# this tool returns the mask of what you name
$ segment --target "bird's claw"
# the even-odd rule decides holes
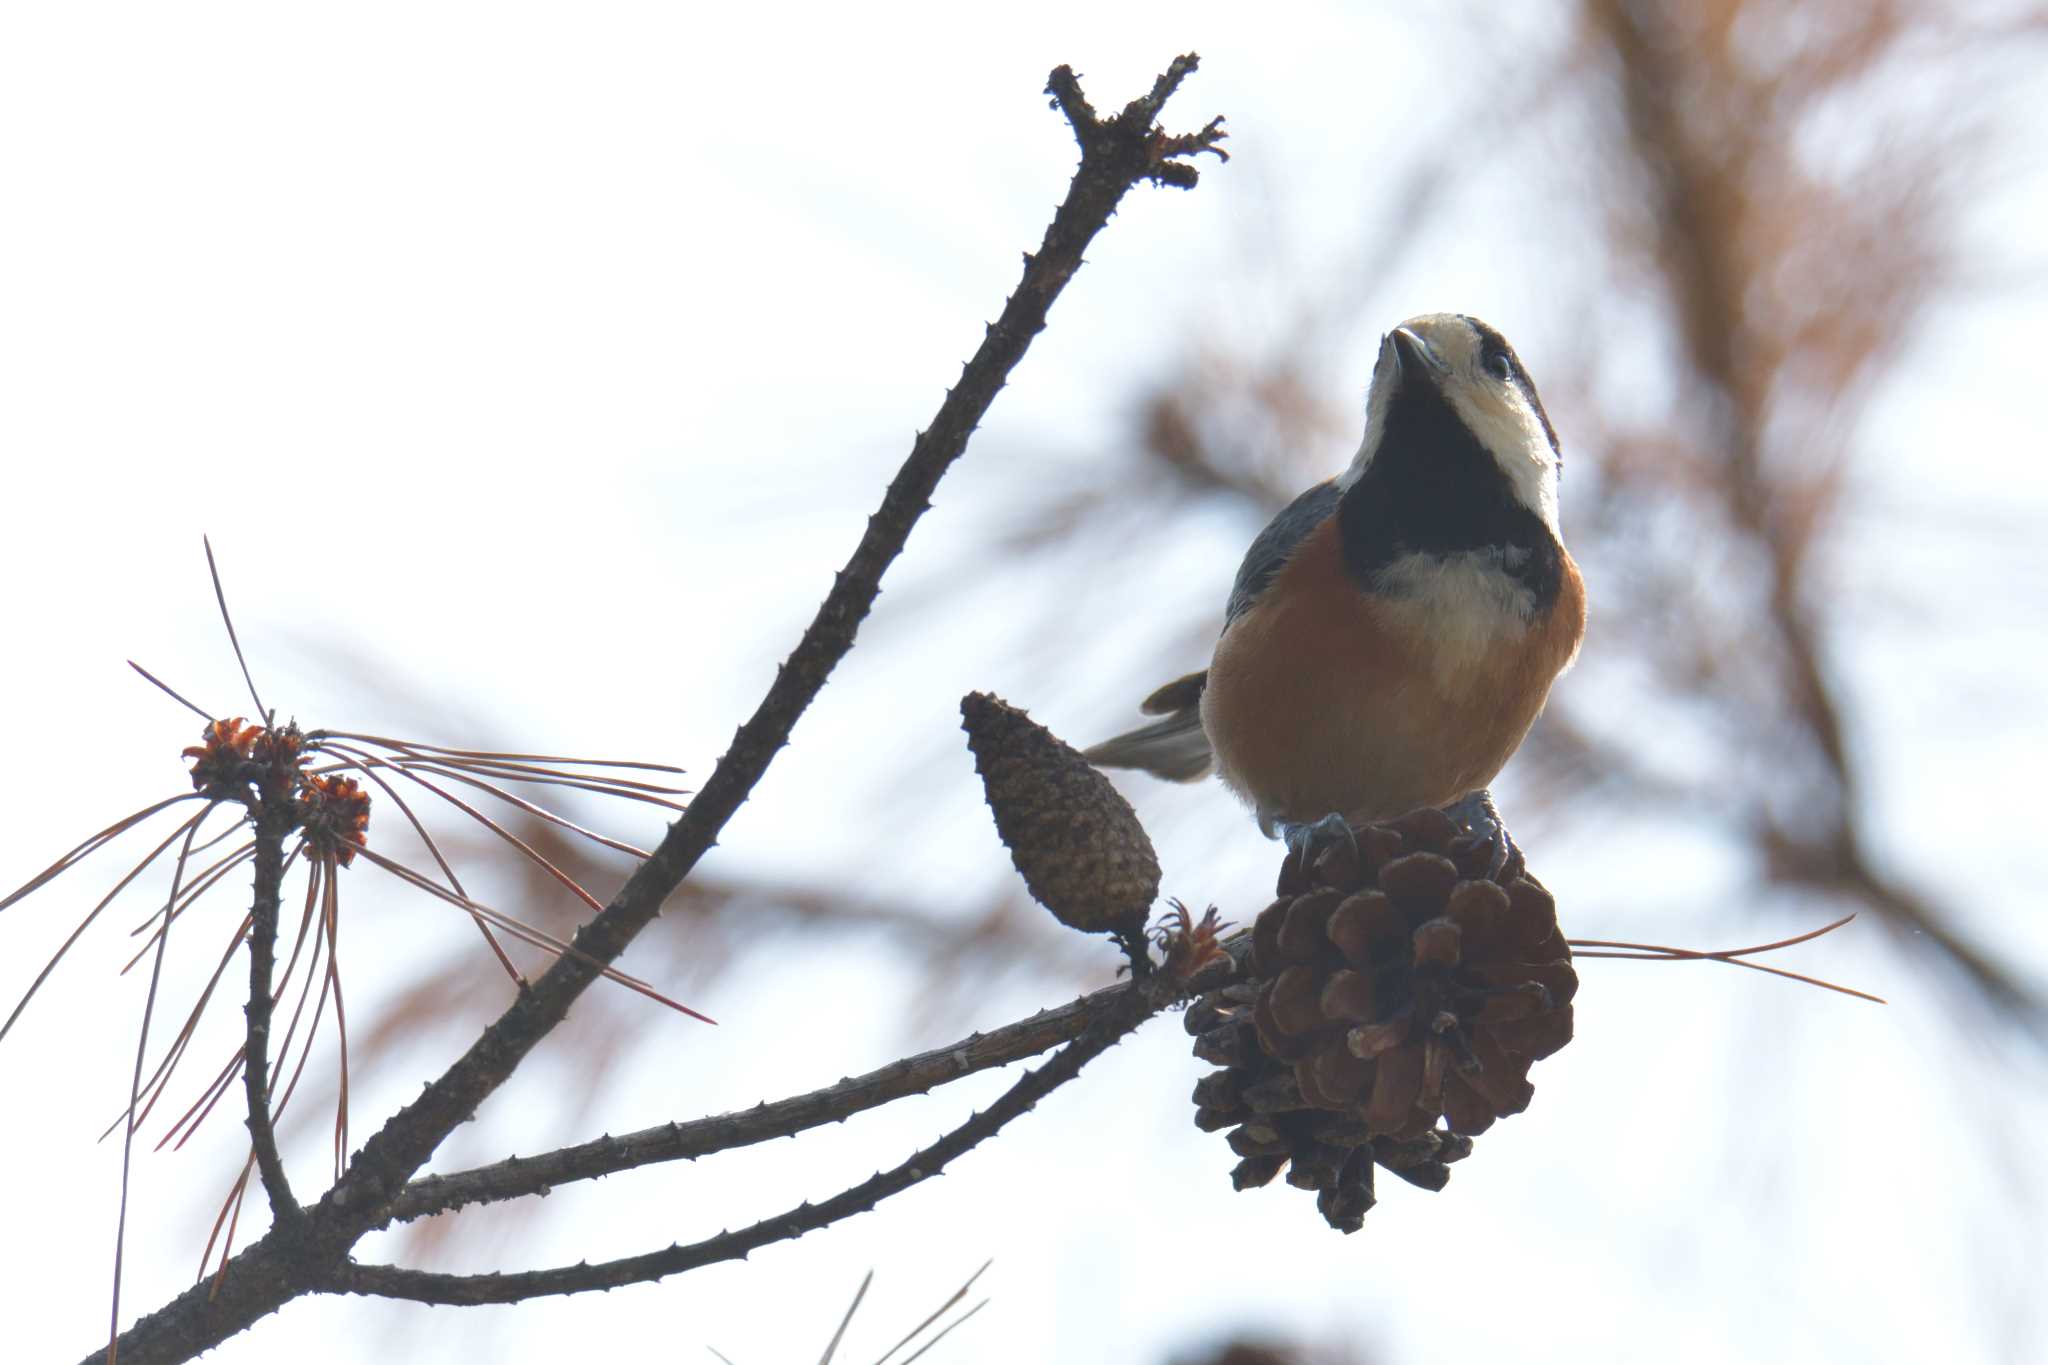
[[[1318,854],[1330,847],[1346,847],[1355,854],[1357,850],[1356,833],[1342,813],[1333,812],[1309,824],[1283,826],[1283,836],[1290,853],[1297,857],[1304,873],[1311,869]]]
[[[1446,813],[1473,834],[1486,841],[1491,850],[1488,878],[1498,882],[1512,882],[1526,871],[1526,859],[1502,822],[1489,791],[1482,788],[1445,808]]]

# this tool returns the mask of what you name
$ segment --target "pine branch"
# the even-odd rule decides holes
[[[908,1096],[922,1094],[974,1074],[1033,1056],[1079,1037],[1098,1022],[1126,1009],[1139,984],[1126,981],[985,1033],[979,1033],[816,1090],[741,1111],[655,1127],[441,1176],[425,1176],[409,1184],[378,1227],[478,1204],[549,1193],[554,1187],[669,1161],[687,1160],[808,1131]],[[1244,953],[1250,940],[1242,938],[1229,945]]]
[[[1102,993],[1113,996],[1079,1037],[1038,1070],[1026,1074],[988,1107],[898,1165],[816,1204],[805,1203],[754,1224],[695,1243],[594,1264],[587,1262],[512,1274],[452,1275],[385,1265],[344,1265],[317,1286],[322,1290],[454,1305],[508,1304],[538,1297],[609,1289],[652,1281],[712,1263],[741,1258],[766,1245],[794,1239],[873,1208],[883,1200],[944,1172],[950,1162],[1003,1129],[1175,997],[1178,989],[1170,983],[1154,988],[1152,977],[1142,987]]]
[[[284,862],[284,843],[291,830],[289,800],[266,802],[256,813],[253,891],[248,939],[250,954],[250,978],[243,1071],[247,1117],[254,1159],[277,1226],[296,1229],[303,1222],[303,1211],[292,1191],[280,1156],[272,1118],[269,1085],[269,1034],[273,1008],[273,977]]]
[[[1056,68],[1047,86],[1072,123],[1083,157],[1036,255],[1027,255],[1020,283],[903,464],[803,637],[688,809],[607,907],[576,934],[574,953],[564,954],[492,1024],[469,1050],[370,1138],[334,1187],[294,1226],[279,1225],[230,1261],[219,1279],[189,1290],[120,1335],[117,1354],[131,1365],[184,1361],[228,1338],[314,1286],[332,1282],[353,1244],[386,1219],[407,1183],[454,1127],[467,1121],[645,926],[713,845],[847,651],[878,593],[883,573],[903,548],[935,489],[1046,322],[1048,312],[1126,192],[1142,180],[1188,188],[1197,178],[1185,157],[1217,148],[1221,125],[1213,121],[1200,133],[1172,138],[1154,126],[1160,107],[1197,64],[1192,55],[1175,59],[1148,94],[1105,122],[1086,106],[1070,68]]]

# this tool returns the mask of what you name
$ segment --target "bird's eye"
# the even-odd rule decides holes
[[[1483,364],[1492,375],[1503,382],[1511,382],[1514,377],[1514,361],[1505,349],[1489,349],[1483,357]]]

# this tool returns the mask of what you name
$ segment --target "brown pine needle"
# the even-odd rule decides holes
[[[214,991],[239,948],[251,922],[251,917],[245,915],[241,926],[230,939],[227,948],[187,1017],[173,1043],[143,1089],[149,1097],[136,1121],[138,1128],[145,1125],[150,1114],[166,1090]],[[126,1115],[119,1115],[99,1137],[103,1141],[123,1120]]]
[[[311,869],[301,920],[284,970],[279,974],[271,996],[274,1007],[281,1002],[308,941],[314,948],[301,981],[299,995],[272,1068],[269,1085],[273,1095],[309,998],[312,981],[322,978],[320,962],[325,941],[324,932],[313,927],[323,864],[309,861]],[[157,1144],[158,1151],[175,1137],[174,1151],[183,1148],[240,1076],[247,1045],[239,1043],[223,1070]],[[292,1080],[294,1085],[310,1051],[324,1004],[324,989]],[[251,922],[247,916],[228,952],[237,949]],[[287,871],[304,847],[303,843],[289,854],[284,867]],[[284,1100],[278,1100],[272,1119],[282,1113]]]
[[[245,1045],[238,1045],[227,1063],[203,1092],[166,1131],[153,1150],[160,1151],[167,1145],[175,1144],[172,1150],[179,1150],[204,1120],[218,1101],[239,1077],[246,1052]],[[182,1130],[185,1137],[178,1136]]]
[[[169,1128],[153,1150],[160,1150],[175,1139],[174,1151],[183,1148],[240,1075],[247,1044],[238,1044],[229,1060],[197,1100]],[[309,878],[307,904],[298,929],[291,954],[272,992],[273,1006],[281,1002],[308,938],[318,877]],[[270,1080],[273,1092],[309,995],[309,987],[317,975],[321,942],[316,940],[314,957],[310,962]],[[252,917],[246,916],[187,1021],[178,1049],[188,1040],[210,996],[249,928]],[[156,1091],[159,1097],[170,1081],[167,1073]],[[142,1113],[144,1120],[157,1101],[153,1097]],[[295,849],[285,863],[287,870],[300,851]],[[166,1058],[166,1065],[174,1065],[175,1058]]]
[[[207,1089],[170,1128],[156,1146],[157,1151],[176,1139],[173,1150],[182,1149],[239,1077],[246,1054],[246,1044],[239,1044],[228,1062]],[[310,985],[320,974],[318,970],[321,944],[316,942],[315,949],[271,1076],[271,1089],[275,1092],[277,1082],[310,993]],[[281,999],[292,971],[289,963],[272,996],[274,1004]],[[294,1086],[309,1052],[313,1036],[310,1032],[292,1081]],[[306,921],[302,921],[298,943],[294,947],[291,963],[296,963],[305,938]],[[273,1113],[273,1120],[282,1113],[284,1102],[281,1098]],[[318,1008],[313,1026],[317,1032]]]
[[[246,1045],[239,1042],[225,1066],[156,1144],[155,1151],[174,1143],[173,1150],[182,1149],[240,1076]],[[314,900],[311,887],[285,968],[278,976],[271,996],[274,1007],[282,1001],[309,937]],[[209,995],[219,980],[226,961],[231,961],[252,921],[247,915],[231,940],[222,966],[217,968],[206,989]],[[314,962],[309,964],[308,973],[285,1038],[285,1051],[289,1049],[291,1030],[295,1030],[307,997],[306,988],[317,973],[318,944]],[[303,844],[288,855],[283,868],[287,873],[303,848]],[[187,1026],[192,1028],[207,1000],[203,994]]]
[[[335,765],[335,770],[358,771],[385,794],[406,818],[456,893],[467,896],[454,869],[413,809],[375,769],[384,764],[379,760],[371,764],[348,763]],[[528,983],[524,975],[511,960],[489,926],[480,916],[471,915],[472,920],[502,967],[517,986],[524,988]]]
[[[437,764],[508,780],[539,784],[570,785],[593,791],[682,809],[682,804],[663,798],[689,794],[689,789],[632,780],[605,774],[591,774],[524,764],[430,754],[405,752],[398,754],[398,761],[413,764]]]
[[[305,1012],[305,1003],[314,980],[319,976],[319,951],[326,940],[317,931],[306,933],[313,923],[313,906],[315,902],[315,889],[311,883],[315,878],[309,874],[309,883],[305,889],[305,911],[299,915],[299,927],[291,942],[291,955],[270,993],[270,1004],[273,1010],[285,997],[285,992],[291,983],[291,975],[309,938],[313,944],[313,954],[305,966],[305,978],[299,982],[299,999],[291,1012],[291,1021],[285,1030],[285,1039],[270,1069],[270,1093],[276,1096],[276,1081],[285,1069],[285,1056],[291,1052],[291,1041]],[[214,1108],[227,1094],[227,1088],[242,1076],[242,1064],[248,1055],[248,1044],[237,1044],[235,1053],[227,1062],[227,1067],[215,1080],[215,1094],[205,1102],[205,1109],[188,1125],[174,1150],[178,1150],[193,1138]],[[285,1103],[281,1100],[272,1113],[272,1121],[285,1110]],[[313,1017],[313,1030],[319,1028],[319,1012],[316,1008]],[[306,1049],[313,1047],[313,1036],[307,1032]],[[298,1068],[305,1069],[305,1054],[301,1052]],[[291,857],[296,857],[304,846],[302,842],[298,849],[291,850]],[[293,1085],[297,1085],[297,1072],[293,1072]],[[170,1133],[163,1140],[170,1141]],[[172,1132],[176,1132],[176,1126],[172,1126]],[[287,869],[292,864],[287,860]]]
[[[1846,926],[1857,917],[1854,912],[1818,929],[1772,942],[1744,948],[1713,951],[1684,949],[1662,945],[1594,939],[1568,939],[1575,957],[1662,961],[1715,961],[1759,971],[1879,1004],[1889,1003],[1882,997],[1807,975],[1746,960],[1749,956],[1784,949],[1813,940]]]
[[[936,1321],[966,1297],[973,1286],[993,1263],[991,1258],[984,1262],[954,1294],[876,1361],[874,1365],[886,1365],[890,1358],[913,1341]],[[959,1322],[956,1321],[903,1363],[907,1364],[932,1346]],[[958,1321],[964,1321],[983,1305],[978,1305]]]
[[[424,764],[405,764],[402,769],[409,775],[422,772],[455,780],[483,791],[543,821],[605,847],[643,860],[650,855],[649,851],[589,829],[483,779],[456,769]],[[676,803],[640,797],[634,798],[680,811],[685,808]],[[601,788],[583,787],[606,795]]]
[[[203,536],[202,541],[217,602],[235,655],[257,711],[268,726],[272,714],[262,701],[255,686],[234,626],[209,538]]]
[[[118,1351],[120,1298],[122,1284],[126,1221],[134,1140],[138,1122],[136,1115],[141,1091],[150,1029],[168,943],[167,930],[159,939],[139,1031],[123,1145],[110,1311],[110,1330],[107,1354],[108,1365],[114,1365]],[[185,837],[174,872],[168,903],[173,905],[178,898],[180,883],[193,839],[204,817],[203,813],[184,825]]]
[[[412,750],[465,759],[589,767],[604,767],[682,774],[687,770],[677,766],[646,761],[579,758],[557,755],[463,749],[437,745],[421,741],[403,740],[363,733],[322,730],[309,737],[318,740],[330,736],[372,744],[399,751]],[[673,792],[675,788],[657,788]]]
[[[408,770],[401,770],[410,779],[472,818],[513,847],[535,865],[547,873],[580,900],[594,913],[603,910],[603,904],[570,876],[532,846],[467,802]],[[368,852],[360,847],[357,852]]]
[[[568,943],[467,897],[457,895],[437,885],[413,870],[365,847],[357,847],[358,855],[414,886],[466,911],[481,915],[493,925],[516,938],[555,956],[570,956],[598,969],[602,976],[674,1010],[706,1023],[715,1024],[716,1020],[663,994],[644,981],[604,964]]]
[[[0,912],[5,910],[33,893],[136,825],[157,813],[179,803],[204,799],[198,792],[191,792],[170,797],[128,815],[88,838],[60,857],[52,864],[0,900]],[[166,848],[184,830],[182,826],[164,842]]]
[[[202,842],[195,844],[193,850],[194,854],[206,851],[232,837],[242,829],[244,823],[238,820],[217,834],[208,838]]]
[[[818,1365],[829,1365],[841,1342],[845,1333],[871,1284],[874,1274],[871,1268],[864,1277],[845,1313],[837,1329],[828,1343]]]
[[[35,978],[4,1023],[0,1023],[0,1041],[4,1039],[47,979],[78,940],[121,891],[138,876],[182,834],[189,835],[211,810],[201,811],[179,826],[161,843],[132,868],[78,924]],[[48,871],[6,902],[0,902],[0,909],[57,873]],[[122,828],[130,827],[142,813],[118,823]],[[170,802],[149,808],[150,813],[162,809]]]
[[[181,896],[177,905],[172,911],[171,918],[181,917],[190,906],[242,862],[253,859],[256,849],[252,842],[241,846],[196,875]],[[145,942],[117,974],[124,975],[147,953],[164,930],[164,909],[159,909],[130,931],[130,938],[154,929]]]
[[[386,767],[401,774],[479,820],[484,817],[418,775],[423,772],[459,781],[482,790],[544,821],[608,848],[643,859],[650,855],[647,851],[588,829],[556,813],[462,771],[435,764],[391,760],[349,747],[330,745],[323,751],[346,755],[352,761],[339,767],[369,775],[375,768]],[[601,794],[620,795],[597,787],[585,787]],[[655,802],[678,810],[673,802]],[[629,799],[652,801],[648,798],[635,796]]]
[[[308,1000],[314,980],[323,982],[301,1052],[300,1060],[291,1080],[275,1103],[273,1120],[281,1114],[308,1056],[324,1012],[330,977],[322,968],[322,959],[328,947],[324,911],[313,920],[312,946],[293,1013],[271,1064],[268,1087],[275,1094]],[[313,875],[308,878],[307,901],[309,910],[319,904],[326,865],[318,861],[311,863]]]
[[[229,1248],[232,1244],[235,1229],[238,1224],[240,1207],[254,1163],[253,1153],[247,1159],[240,1175],[231,1187],[216,1219],[203,1252],[197,1278],[205,1278],[214,1246],[221,1236],[223,1223],[227,1225],[221,1265],[215,1277],[215,1290],[225,1274]]]
[[[990,1303],[990,1299],[984,1298],[954,1321],[941,1330],[926,1344],[904,1360],[903,1365],[910,1365],[937,1345],[955,1329],[974,1316]]]
[[[173,699],[199,715],[210,723],[215,719],[213,715],[190,701],[138,663],[131,659],[127,661],[129,666],[148,681]]]
[[[334,1168],[334,1182],[339,1183],[344,1171],[348,1148],[349,1077],[347,1031],[341,975],[338,960],[338,929],[340,918],[338,903],[338,870],[329,862],[324,899],[328,952],[328,975],[332,985],[336,1017],[339,1075],[336,1104]]]
[[[280,1122],[302,1076],[317,1038],[319,1023],[324,1016],[326,1004],[334,979],[326,974],[320,977],[322,985],[321,991],[315,1002],[314,1015],[306,1036],[300,1047],[298,1060],[271,1113],[272,1125]],[[273,1080],[282,1074],[282,1067],[285,1059],[281,1053],[273,1073]]]
[[[314,910],[317,903],[314,887],[321,864],[309,858],[309,884],[299,923],[294,932],[292,949],[284,969],[279,975],[272,992],[273,1008],[281,1002],[293,973],[308,942],[313,942],[317,962],[319,947],[319,939],[315,924]],[[287,870],[306,848],[303,839],[288,856],[285,866]],[[309,964],[309,974],[314,967]]]
[[[317,975],[322,979],[322,990],[315,1004],[314,1014],[289,1082],[278,1096],[269,1114],[273,1126],[279,1122],[303,1073],[317,1035],[330,987],[335,991],[338,1016],[340,1011],[338,974],[333,969],[331,948],[328,954],[330,968],[325,974],[316,971],[322,943],[316,941],[313,957],[309,961],[306,985]],[[214,1279],[216,1289],[225,1273],[242,1204],[246,1194],[249,1175],[254,1165],[253,1147],[243,1169],[224,1202],[222,1216],[233,1210],[221,1252],[221,1264]],[[288,1030],[271,1073],[272,1091],[277,1094],[275,1085],[291,1043],[291,1030]],[[346,1076],[345,1034],[342,1043],[343,1102],[345,1106]],[[211,1236],[202,1255],[201,1274],[210,1256],[215,1238]],[[298,1009],[303,1010],[306,992],[303,987]],[[295,1009],[292,1029],[296,1028],[299,1015]],[[219,1231],[220,1217],[216,1217],[215,1236]]]
[[[378,756],[380,761],[395,767],[427,767],[443,770],[451,768],[497,779],[539,785],[563,786],[609,796],[645,802],[676,810],[686,809],[685,804],[665,798],[690,794],[690,789],[637,781],[604,774],[577,773],[566,768],[553,768],[495,760],[422,752],[387,741],[391,754]],[[345,737],[322,731],[314,747],[319,753],[366,752],[354,745],[332,742]]]

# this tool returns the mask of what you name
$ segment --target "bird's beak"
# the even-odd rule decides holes
[[[1405,377],[1446,376],[1451,368],[1418,333],[1407,327],[1398,327],[1389,335],[1398,373]]]

